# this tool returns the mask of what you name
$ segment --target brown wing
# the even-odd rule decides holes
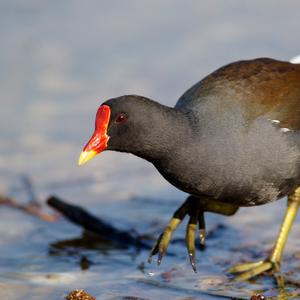
[[[201,93],[214,93],[221,97],[227,98],[231,97],[233,101],[237,101],[244,107],[248,120],[252,120],[260,116],[264,116],[271,119],[275,119],[281,121],[280,126],[296,130],[300,130],[300,65],[275,60],[266,58],[262,58],[253,60],[236,62],[223,67],[214,72],[205,78],[200,82],[200,86]]]

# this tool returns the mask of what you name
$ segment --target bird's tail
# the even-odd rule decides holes
[[[296,64],[300,64],[300,55],[298,55],[294,57],[290,60],[291,63]]]

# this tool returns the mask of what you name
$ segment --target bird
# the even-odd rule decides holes
[[[205,225],[205,213],[210,212],[230,216],[236,213],[240,207],[248,207],[262,205],[287,197],[287,206],[283,221],[272,251],[267,258],[234,266],[228,270],[238,280],[247,280],[266,272],[271,274],[279,271],[283,252],[289,232],[292,226],[300,204],[300,64],[268,58],[257,58],[237,61],[226,65],[209,74],[186,91],[172,108],[143,96],[135,95],[126,95],[110,99],[102,103],[98,109],[95,122],[95,131],[81,153],[78,163],[82,165],[100,153],[109,150],[130,153],[150,162],[169,183],[188,194],[187,198],[175,212],[151,250],[148,261],[151,262],[152,256],[158,255],[157,263],[160,264],[175,231],[185,217],[189,216],[185,238],[188,255],[192,268],[196,272],[195,243],[196,235],[204,246],[206,236]]]

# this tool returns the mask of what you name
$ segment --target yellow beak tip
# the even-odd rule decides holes
[[[80,155],[78,162],[78,166],[81,166],[86,163],[90,160],[97,155],[97,152],[92,150],[90,151],[83,151]]]
[[[84,163],[82,159],[80,157],[78,161],[78,166],[82,166]]]

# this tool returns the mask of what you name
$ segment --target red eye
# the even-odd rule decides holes
[[[124,113],[119,113],[117,117],[116,118],[115,122],[120,123],[125,122],[127,119],[128,118],[126,114]]]

